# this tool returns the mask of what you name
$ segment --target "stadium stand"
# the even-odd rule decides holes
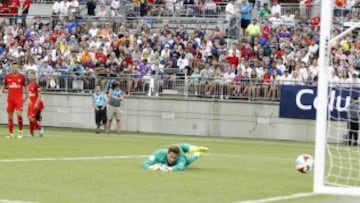
[[[51,4],[33,4],[24,24],[20,16],[8,16],[2,12],[1,34],[0,38],[1,76],[7,73],[12,63],[22,64],[23,74],[32,69],[37,71],[41,86],[45,91],[91,92],[98,83],[105,89],[109,88],[112,82],[118,81],[127,94],[155,96],[170,94],[209,98],[226,99],[279,100],[280,85],[300,84],[305,85],[316,85],[317,77],[317,63],[319,36],[319,28],[318,5],[292,4],[270,5],[268,9],[264,9],[264,5],[257,4],[253,9],[253,21],[244,34],[240,32],[238,4],[234,5],[236,12],[229,21],[226,17],[228,2],[214,2],[210,0],[195,2],[190,0],[180,1],[134,1],[120,4],[117,0],[107,1],[97,1],[95,16],[88,16],[87,2],[57,1]],[[360,68],[359,53],[359,44],[360,36],[355,32],[332,45],[333,54],[332,81],[348,85],[352,82],[358,82],[356,69]],[[352,22],[357,22],[359,12],[356,4],[340,10],[334,20],[338,24],[334,29],[335,33],[346,28]],[[36,8],[47,8],[44,15],[38,15]]]

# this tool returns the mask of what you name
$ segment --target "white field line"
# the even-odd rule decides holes
[[[70,136],[55,135],[51,135],[48,137],[70,138],[88,139],[101,140],[119,140],[119,138],[124,137],[135,139],[138,138],[140,139],[145,138],[153,138],[165,140],[181,140],[186,142],[186,140],[196,141],[209,142],[214,142],[214,140],[222,142],[232,142],[234,141],[230,138],[228,139],[224,138],[224,139],[216,137],[185,137],[169,136],[143,135],[131,135],[127,134],[115,135],[110,135],[112,134],[97,137],[93,136],[77,136],[73,134],[83,134],[83,132],[75,132]],[[266,140],[251,140],[244,138],[240,138],[235,141],[242,143],[248,144],[263,145],[278,145],[283,146],[281,145],[296,146],[300,146],[303,148],[312,148],[313,146],[309,141],[309,144],[303,144],[307,142],[303,142],[299,143],[295,142],[289,142],[278,140],[280,141]]]
[[[246,159],[250,159],[257,160],[255,159],[270,160],[288,161],[294,161],[294,159],[281,157],[269,156],[258,156],[250,155],[232,154],[225,154],[219,153],[221,154],[213,153],[207,153],[209,154],[204,154],[204,156],[218,156],[229,157],[233,157]]]
[[[148,155],[122,155],[118,156],[106,156],[86,157],[60,157],[40,158],[29,158],[9,159],[0,159],[1,164],[2,163],[11,162],[32,162],[51,161],[73,161],[92,160],[101,160],[120,159],[125,159],[140,158],[144,158],[150,156]]]
[[[36,203],[32,201],[27,201],[13,200],[4,199],[0,199],[0,203]]]
[[[299,194],[295,194],[284,196],[280,196],[267,198],[263,199],[254,200],[240,201],[235,203],[264,203],[275,202],[285,200],[287,200],[301,198],[313,196],[318,194],[314,193],[297,193]]]
[[[106,156],[84,157],[56,157],[34,158],[26,158],[4,159],[0,159],[0,163],[4,163],[23,162],[31,162],[52,161],[74,161],[95,160],[101,160],[122,159],[128,159],[141,158],[145,158],[149,156],[150,155],[121,155],[117,156]],[[261,156],[253,156],[234,154],[222,154],[210,153],[208,154],[203,155],[206,156],[212,156],[231,157],[249,159],[253,160],[254,159],[274,160],[287,161],[293,161],[293,159],[279,157]]]

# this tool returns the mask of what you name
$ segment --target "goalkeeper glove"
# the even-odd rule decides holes
[[[161,165],[159,169],[161,170],[159,171],[168,172],[172,171],[172,167],[169,167],[165,165]]]
[[[160,169],[161,165],[159,164],[156,164],[152,165],[148,168],[151,170],[155,171]]]

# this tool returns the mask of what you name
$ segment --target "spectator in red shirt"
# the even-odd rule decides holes
[[[232,65],[236,65],[234,66],[237,67],[239,62],[239,59],[236,55],[236,51],[234,51],[231,53],[233,54],[227,57],[227,61]]]
[[[268,93],[270,86],[271,76],[269,72],[267,67],[264,67],[264,73],[262,77],[262,86],[264,94],[265,97],[266,95],[267,97]]]
[[[9,13],[9,9],[7,4],[4,4],[0,3],[0,13],[1,15],[0,16],[3,17],[3,16],[7,17]]]
[[[97,61],[101,61],[106,64],[107,60],[107,59],[106,55],[104,55],[102,47],[101,49],[100,47],[95,55],[95,57]]]
[[[20,0],[10,0],[8,4],[8,8],[10,9],[10,24],[13,25],[17,23],[18,9],[21,5],[20,4]]]
[[[267,40],[269,40],[269,38],[271,34],[271,28],[269,24],[268,20],[265,20],[263,26],[262,25],[261,30],[262,35],[261,37]]]
[[[21,17],[22,15],[21,19],[22,17],[22,25],[25,29],[26,27],[26,18],[29,12],[30,6],[30,0],[24,0],[23,4],[22,5],[22,12]]]
[[[318,27],[320,24],[320,18],[318,15],[310,19],[310,23],[313,28]]]

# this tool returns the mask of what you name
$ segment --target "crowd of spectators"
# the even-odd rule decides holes
[[[174,29],[166,25],[160,28],[154,28],[140,18],[132,18],[122,22],[117,22],[116,26],[110,21],[79,19],[70,15],[62,15],[55,2],[53,11],[55,16],[49,21],[38,17],[34,22],[23,25],[20,20],[15,24],[4,18],[0,28],[0,72],[5,75],[12,63],[20,64],[24,73],[30,70],[36,70],[43,88],[58,90],[62,89],[91,90],[99,83],[103,89],[107,89],[115,81],[119,81],[127,94],[139,92],[150,95],[160,95],[163,89],[175,89],[181,87],[187,94],[220,98],[222,99],[244,97],[274,99],[279,98],[279,85],[316,85],[318,71],[319,31],[319,21],[314,23],[314,19],[297,16],[292,13],[280,13],[279,5],[274,2],[268,10],[266,3],[259,10],[260,18],[251,18],[240,40],[230,42],[226,37],[226,31],[219,28],[212,30],[204,30],[200,23],[195,29],[187,29],[185,25],[179,25]],[[360,34],[353,32],[333,44],[331,48],[331,81],[348,85],[352,82],[358,82],[356,69],[360,67]],[[276,23],[271,19],[280,17],[285,21],[294,21],[294,24]],[[96,14],[107,4],[96,4]],[[235,8],[235,15],[242,15],[241,9]],[[68,12],[78,12],[70,6]],[[249,4],[246,0],[242,0],[241,5]],[[340,29],[334,28],[334,33],[340,33]],[[230,10],[228,5],[225,12]],[[235,5],[233,1],[228,3]]]

